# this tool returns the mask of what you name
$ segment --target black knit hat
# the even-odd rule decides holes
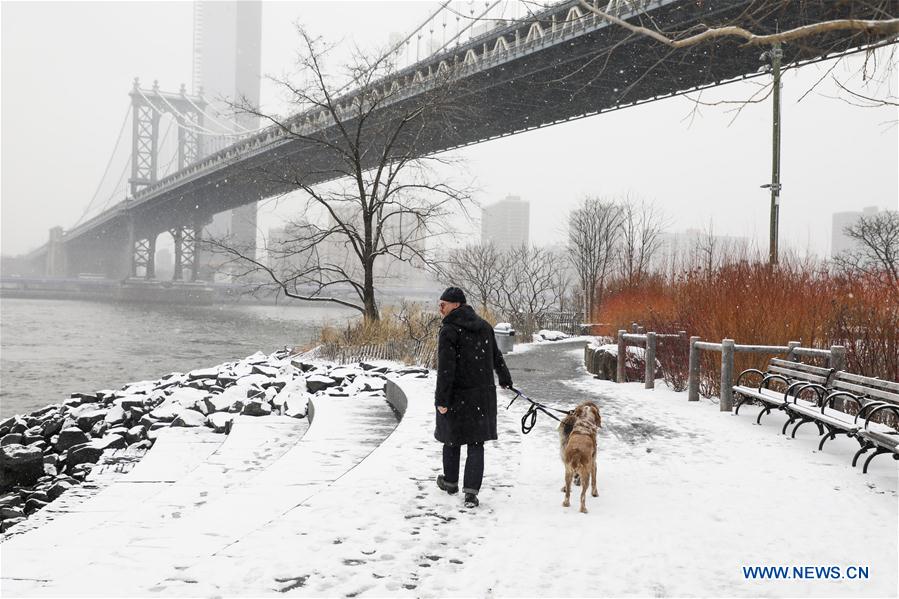
[[[464,304],[466,303],[466,298],[464,292],[459,287],[448,287],[439,298],[440,300],[448,302]]]

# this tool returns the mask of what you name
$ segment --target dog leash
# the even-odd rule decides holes
[[[527,434],[532,430],[535,425],[538,412],[542,412],[549,416],[557,421],[561,422],[561,419],[556,416],[549,411],[550,410],[563,414],[568,415],[572,412],[547,406],[539,402],[533,400],[514,387],[509,388],[516,394],[507,406],[507,411],[519,397],[529,401],[531,405],[522,417],[521,422],[521,426],[523,434]]]

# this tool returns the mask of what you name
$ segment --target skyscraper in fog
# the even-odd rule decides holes
[[[831,257],[835,256],[847,250],[853,249],[857,246],[857,242],[845,234],[845,228],[856,224],[861,217],[871,218],[881,212],[877,207],[865,207],[862,212],[852,211],[834,213],[832,217],[832,230]]]
[[[225,117],[233,111],[226,102],[244,99],[258,106],[260,95],[261,61],[262,4],[257,0],[194,1],[193,93],[201,93],[210,104],[207,112],[216,117],[217,123],[207,119],[203,125],[208,129],[219,129],[226,133],[229,119]],[[216,215],[206,233],[218,237],[230,233],[236,243],[243,247],[255,247],[257,227],[257,205],[253,203]],[[259,126],[258,117],[250,115],[237,115],[235,130],[255,130]],[[218,148],[208,147],[213,151]]]
[[[529,244],[529,202],[523,200],[518,196],[510,195],[496,203],[486,206],[482,209],[481,224],[481,243],[492,243],[499,249],[507,249]]]

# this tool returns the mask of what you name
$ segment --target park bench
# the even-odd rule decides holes
[[[879,414],[891,414],[895,417],[894,424],[899,424],[899,383],[863,376],[840,372],[835,380],[834,386],[837,390],[832,395],[840,394],[844,397],[851,397],[865,409],[860,409],[859,417],[864,417],[864,423],[854,435],[860,441],[861,447],[853,458],[852,465],[856,466],[858,459],[869,450],[875,450],[864,462],[863,473],[867,472],[868,465],[878,454],[891,453],[894,460],[899,460],[899,432],[896,428],[877,421]]]
[[[762,416],[776,410],[785,411],[790,400],[798,400],[799,396],[808,391],[812,391],[820,402],[827,394],[827,385],[834,371],[833,369],[814,366],[788,360],[773,358],[769,363],[767,370],[763,372],[757,369],[746,369],[737,378],[733,390],[736,399],[735,414],[739,414],[740,407],[749,401],[756,401],[762,404],[763,409],[758,415],[756,423],[760,424]],[[752,375],[760,377],[758,386],[751,386],[741,382]],[[775,383],[783,389],[771,389]],[[824,433],[823,428],[819,424],[819,430]],[[786,433],[786,424],[782,432]]]
[[[774,409],[783,410],[789,417],[782,430],[784,434],[792,423],[796,422],[791,434],[793,438],[801,425],[809,422],[817,425],[821,438],[818,449],[822,451],[824,443],[842,433],[856,439],[861,447],[852,459],[852,466],[856,466],[859,457],[872,449],[876,450],[866,460],[863,467],[864,474],[873,458],[884,453],[890,453],[899,461],[899,431],[878,421],[878,414],[893,414],[899,422],[899,383],[781,360],[773,359],[766,373],[753,369],[742,372],[733,391],[743,398],[736,410],[748,399],[760,401],[764,407],[757,420]],[[744,375],[762,375],[758,389],[739,384]],[[782,393],[769,388],[772,381],[778,381],[786,388]],[[811,400],[801,398],[807,391],[813,391]]]
[[[881,389],[882,384],[892,384],[885,381],[839,371],[834,373],[824,395],[819,397],[817,402],[813,403],[793,398],[785,407],[789,418],[783,429],[783,433],[792,422],[797,422],[792,432],[792,438],[800,426],[807,422],[816,423],[822,436],[817,449],[822,450],[825,442],[839,434],[845,434],[852,439],[864,428],[873,409],[881,405],[887,397],[880,397],[885,393],[889,396],[889,392]],[[826,434],[821,427],[827,430]]]

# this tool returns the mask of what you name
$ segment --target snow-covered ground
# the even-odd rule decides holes
[[[879,456],[865,476],[849,465],[855,442],[838,438],[818,453],[812,428],[791,440],[779,434],[780,420],[772,415],[757,427],[749,405],[737,416],[721,413],[713,402],[687,403],[685,394],[595,380],[584,372],[582,344],[544,343],[507,357],[515,384],[532,397],[563,408],[592,397],[602,409],[604,427],[599,436],[599,498],[587,497],[588,515],[561,506],[562,471],[555,423],[543,415],[529,436],[519,431],[522,406],[499,410],[500,441],[488,445],[480,508],[464,509],[460,497],[442,494],[433,482],[440,468],[440,445],[433,440],[433,378],[399,377],[409,403],[405,417],[378,446],[345,460],[340,457],[364,431],[359,409],[345,411],[352,398],[335,398],[342,405],[316,406],[316,416],[304,437],[235,485],[215,486],[215,500],[201,506],[187,505],[179,523],[167,519],[134,548],[129,545],[127,509],[115,514],[116,526],[103,529],[112,545],[90,544],[90,533],[77,526],[92,554],[90,560],[76,556],[77,538],[66,542],[47,535],[44,555],[32,546],[28,558],[47,561],[40,576],[53,576],[56,545],[68,548],[56,557],[73,560],[58,579],[11,580],[3,567],[3,595],[115,595],[218,596],[284,594],[333,596],[897,596],[897,470],[895,461]],[[754,566],[859,566],[869,568],[866,580],[746,580],[742,568]],[[168,504],[196,497],[189,477],[178,492],[169,492]],[[329,464],[326,477],[314,473],[319,462]],[[25,573],[24,555],[13,555],[17,568]],[[15,546],[0,545],[5,563]],[[154,507],[133,510],[147,519]],[[202,516],[203,527],[191,523],[194,515]]]

